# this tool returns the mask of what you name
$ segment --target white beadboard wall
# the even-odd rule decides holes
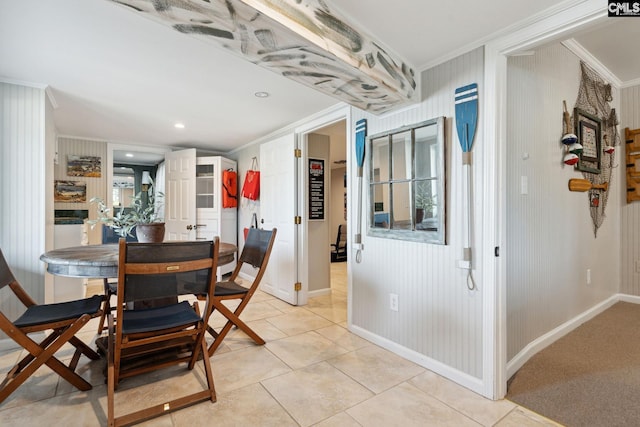
[[[238,180],[239,195],[244,183],[246,172],[252,168],[252,164],[254,156],[258,161],[258,168],[259,170],[260,152],[260,144],[251,144],[235,152],[225,154],[225,156],[237,162]],[[246,199],[241,197],[239,202],[238,211],[238,235],[237,239],[238,245],[238,253],[241,253],[244,246],[244,236],[243,232],[245,227],[250,227],[251,223],[252,213],[256,213],[258,222],[260,225],[260,204],[259,200],[250,202]],[[254,269],[250,266],[243,266],[242,272],[252,278],[255,274]]]
[[[622,270],[621,293],[640,296],[640,275],[636,270],[636,262],[640,262],[640,202],[626,203],[626,186],[624,181],[621,185],[622,203],[621,216],[621,250]],[[624,157],[625,153],[624,142],[624,130],[626,126],[632,129],[640,129],[640,85],[621,89],[621,102],[619,112],[621,139],[623,147],[619,147],[621,169],[624,170]],[[625,180],[625,175],[621,174],[622,179]]]
[[[352,129],[358,119],[367,118],[369,135],[441,116],[446,116],[446,216],[446,246],[370,237],[365,234],[368,221],[368,171],[365,170],[363,207],[362,216],[364,249],[361,263],[352,262],[352,324],[356,329],[391,342],[396,347],[413,354],[428,367],[437,371],[444,365],[478,381],[482,376],[482,309],[483,287],[481,276],[482,255],[477,249],[474,253],[473,272],[479,291],[468,291],[465,270],[456,268],[458,260],[462,258],[463,236],[463,190],[460,146],[455,129],[454,93],[456,88],[475,82],[479,84],[480,106],[483,98],[484,50],[480,48],[422,73],[423,102],[414,107],[383,116],[374,116],[354,108],[352,114]],[[482,210],[483,140],[482,109],[480,113],[473,151],[473,166],[474,210],[472,248],[478,248],[483,240],[480,214]],[[398,294],[399,312],[389,310],[389,293]],[[357,213],[357,191],[352,191],[349,212]],[[357,189],[357,179],[353,173],[349,178],[349,188]],[[352,215],[350,235],[355,233],[355,221]],[[355,159],[353,155],[351,170],[356,171]]]
[[[507,302],[507,360],[512,361],[531,342],[617,293],[620,288],[620,206],[623,187],[619,168],[613,173],[605,219],[595,239],[588,205],[588,193],[570,192],[567,187],[569,178],[582,178],[583,174],[563,164],[563,148],[560,140],[563,130],[562,102],[566,99],[569,109],[573,108],[578,92],[580,77],[579,59],[560,44],[538,49],[532,56],[511,57],[508,62],[506,207],[507,217],[505,250]],[[528,179],[528,194],[521,194],[521,177]],[[614,108],[619,102],[619,92],[614,89]],[[586,284],[587,269],[591,269],[591,284]],[[624,164],[619,148],[616,163]]]
[[[45,265],[38,258],[45,250],[46,222],[46,162],[45,93],[43,89],[23,86],[0,82],[0,247],[15,276],[29,294],[38,302],[44,302],[45,291],[44,284]],[[25,310],[23,306],[8,299],[4,291],[0,296],[0,310],[12,320]]]
[[[85,182],[87,186],[87,195],[86,202],[82,203],[77,203],[55,202],[54,208],[67,210],[78,209],[88,210],[90,220],[97,217],[95,205],[88,203],[92,197],[100,197],[106,200],[107,164],[107,143],[103,141],[90,140],[78,138],[59,137],[57,146],[58,154],[58,162],[54,166],[54,180],[80,181]],[[86,156],[94,156],[102,158],[102,177],[80,177],[67,175],[67,161],[69,155]],[[93,230],[89,228],[89,244],[101,244],[101,230],[100,225],[96,225]]]

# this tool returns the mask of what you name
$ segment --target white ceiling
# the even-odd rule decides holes
[[[226,152],[335,104],[337,100],[239,58],[217,46],[170,29],[113,2],[105,0],[0,0],[0,80],[48,86],[57,106],[54,117],[59,134],[125,143],[189,147]],[[386,0],[325,0],[363,30],[372,35],[418,70],[454,52],[476,47],[492,35],[511,25],[558,3],[553,0],[510,0],[439,2],[420,0],[404,0],[393,2]],[[631,25],[633,18],[615,18],[615,25],[599,26],[593,34],[579,34],[576,39],[624,82],[640,77],[640,65],[629,63],[622,47],[638,39],[639,25]],[[269,91],[270,98],[256,98],[254,92]],[[609,36],[624,40],[613,44],[605,42]],[[185,129],[173,128],[175,122],[185,123]]]

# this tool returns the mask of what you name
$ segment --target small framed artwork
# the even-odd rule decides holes
[[[82,181],[77,181],[55,180],[54,187],[54,202],[77,203],[86,202],[86,182]]]
[[[579,160],[576,166],[577,169],[584,172],[599,174],[601,170],[601,120],[597,117],[577,108],[574,110],[575,132],[578,137],[578,142],[583,146],[583,151],[579,156]]]
[[[87,156],[67,155],[67,175],[70,176],[93,177],[101,177],[101,157],[93,156]]]

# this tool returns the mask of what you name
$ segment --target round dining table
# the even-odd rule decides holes
[[[52,274],[61,276],[83,278],[113,278],[118,276],[118,270],[119,248],[118,244],[101,244],[99,245],[89,245],[64,248],[57,249],[46,252],[40,256],[40,260],[47,263],[47,271]],[[224,265],[234,261],[237,248],[235,245],[229,243],[221,242],[219,250],[218,265]]]

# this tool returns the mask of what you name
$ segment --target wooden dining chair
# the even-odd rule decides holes
[[[220,331],[216,331],[213,327],[207,325],[207,330],[214,338],[214,342],[209,346],[208,353],[211,357],[233,326],[238,327],[254,340],[258,345],[262,345],[266,342],[244,322],[239,317],[256,291],[266,270],[277,232],[276,227],[272,230],[263,230],[255,228],[250,228],[243,249],[236,266],[229,279],[216,283],[214,294],[211,300],[214,308],[226,317],[227,321]],[[246,287],[236,282],[241,269],[246,264],[259,268],[250,286]],[[233,312],[222,302],[228,300],[240,300],[239,304]]]
[[[207,352],[205,336],[207,323],[213,308],[210,297],[214,290],[219,248],[219,238],[212,241],[203,241],[155,243],[127,243],[123,238],[119,244],[119,261],[116,315],[107,312],[108,330],[107,356],[108,422],[110,426],[128,424],[154,417],[206,400],[216,401],[212,370]],[[115,417],[115,393],[120,381],[126,378],[177,364],[186,363],[189,370],[193,369],[199,357],[202,361],[207,384],[202,390],[126,414]],[[178,297],[184,295],[205,295],[207,302],[201,314],[197,301],[192,305],[187,301],[178,302]]]
[[[28,352],[8,373],[0,385],[0,403],[29,378],[41,365],[46,365],[81,391],[91,390],[92,386],[74,371],[82,354],[93,360],[99,359],[99,355],[76,336],[81,329],[91,318],[101,315],[102,296],[98,295],[88,298],[66,302],[49,304],[37,304],[26,292],[15,278],[11,271],[0,249],[0,291],[8,287],[13,292],[3,295],[2,304],[9,304],[10,300],[17,298],[27,309],[15,320],[11,321],[0,309],[0,328],[5,334]],[[68,366],[59,361],[54,355],[66,342],[75,347],[75,352]],[[28,333],[51,331],[39,344],[28,335]]]

